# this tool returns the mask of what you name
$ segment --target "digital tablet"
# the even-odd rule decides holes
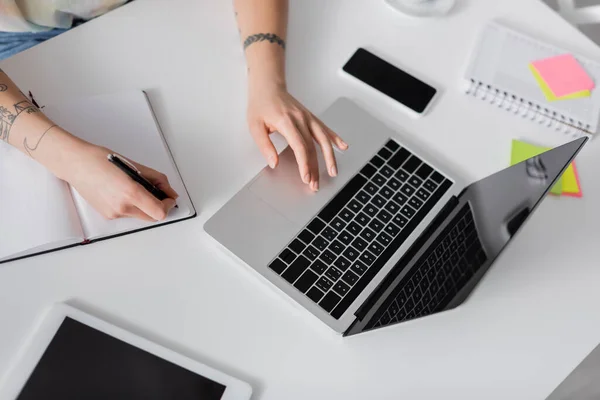
[[[251,388],[248,384],[191,359],[65,304],[58,304],[50,310],[11,364],[9,369],[0,381],[0,399],[36,400],[61,399],[162,400],[166,399],[187,400],[248,400],[251,395]]]

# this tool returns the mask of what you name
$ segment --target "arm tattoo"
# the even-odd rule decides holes
[[[0,84],[0,92],[3,92],[7,90],[8,88],[8,86],[4,84]]]
[[[13,105],[15,111],[14,113],[10,110],[5,107],[0,105],[0,139],[8,143],[12,127],[16,119],[24,112],[28,114],[39,112],[39,110],[32,103],[27,100],[24,100]]]
[[[259,33],[257,34],[251,35],[247,37],[243,44],[244,50],[254,43],[258,42],[267,41],[271,43],[275,43],[285,49],[286,45],[284,40],[275,34],[273,33]]]
[[[27,138],[24,139],[23,144],[24,149],[26,150],[29,155],[33,158],[32,154],[31,153],[35,151],[38,147],[40,143],[47,133],[53,128],[57,127],[58,126],[54,124],[47,128],[44,132],[39,139],[35,145],[36,146],[30,147],[27,142]]]

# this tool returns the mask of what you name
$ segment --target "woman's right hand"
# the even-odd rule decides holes
[[[170,211],[175,205],[178,195],[169,184],[167,177],[161,173],[138,163],[132,162],[146,179],[170,197],[160,201],[128,176],[107,160],[107,156],[113,153],[111,150],[85,142],[79,142],[74,148],[69,150],[62,159],[61,165],[55,173],[60,178],[71,184],[83,198],[107,219],[114,219],[124,217],[132,217],[148,221],[160,221],[165,219]]]

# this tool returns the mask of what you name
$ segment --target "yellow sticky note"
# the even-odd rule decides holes
[[[563,175],[563,194],[564,194],[576,197],[582,197],[582,193],[578,175],[576,166],[574,161],[568,168]]]
[[[531,63],[529,67],[536,81],[540,87],[546,98],[549,101],[565,100],[582,98],[585,97],[589,97],[592,93],[588,90],[584,90],[560,97],[556,97],[543,79],[539,73]]]
[[[541,154],[550,149],[545,147],[536,146],[528,143],[517,140],[512,140],[511,162],[511,166],[519,163],[537,155]],[[562,177],[560,178],[551,189],[551,193],[557,195],[561,195],[563,191]]]

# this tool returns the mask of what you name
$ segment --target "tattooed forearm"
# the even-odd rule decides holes
[[[252,35],[247,37],[243,44],[244,50],[254,43],[259,42],[266,41],[277,44],[285,49],[286,45],[284,40],[277,35],[273,33],[260,33]]]
[[[35,113],[39,111],[32,103],[27,100],[24,100],[13,105],[14,109],[14,114],[12,111],[1,105],[0,106],[0,140],[7,142],[9,142],[10,133],[16,119],[24,112],[27,114]]]
[[[40,137],[37,142],[33,147],[30,146],[27,141],[27,136],[23,141],[23,146],[24,148],[31,157],[33,157],[32,154],[38,147],[40,143],[49,131],[58,126],[53,124],[48,128],[44,131],[44,132]]]

